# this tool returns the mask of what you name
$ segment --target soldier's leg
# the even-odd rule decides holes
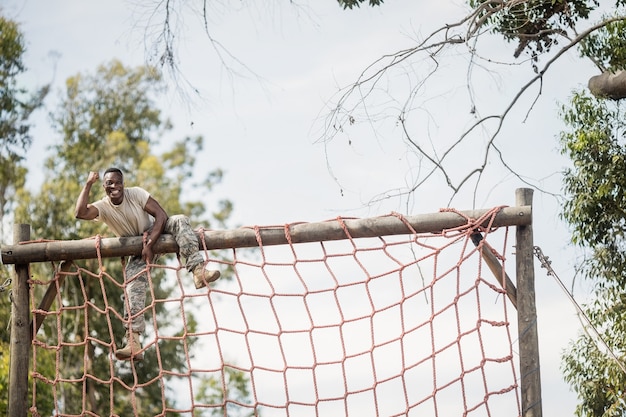
[[[137,333],[143,333],[145,329],[145,323],[144,314],[138,314],[145,306],[147,286],[147,280],[146,265],[140,256],[132,256],[126,267],[126,291],[127,303],[125,303],[126,313],[126,318],[131,320],[128,326],[130,331]]]
[[[185,259],[185,265],[188,271],[192,272],[195,285],[197,289],[204,287],[210,282],[217,280],[221,275],[219,270],[206,270],[204,267],[204,259],[199,250],[199,244],[197,236],[191,227],[190,222],[188,217],[183,215],[175,215],[168,218],[165,227],[165,232],[173,235],[179,247],[180,256]]]
[[[165,232],[171,234],[178,244],[180,256],[185,259],[185,265],[188,271],[192,271],[199,265],[204,264],[204,259],[199,250],[199,244],[197,236],[191,227],[190,222],[188,217],[183,215],[174,215],[169,217],[165,226]]]
[[[133,359],[139,361],[143,359],[143,354],[141,351],[140,337],[145,329],[145,321],[144,314],[140,313],[145,306],[147,283],[146,263],[138,256],[131,257],[125,269],[125,282],[126,280],[124,305],[125,313],[125,319],[128,320],[124,325],[127,329],[125,337],[126,339],[126,344],[123,348],[116,350],[115,355],[118,360],[129,360]]]

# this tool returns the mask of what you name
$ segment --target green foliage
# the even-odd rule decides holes
[[[626,69],[626,21],[621,20],[608,24],[596,32],[589,35],[581,42],[580,51],[582,56],[591,58],[605,69],[613,71],[615,70]]]
[[[42,105],[44,97],[48,94],[49,86],[45,86],[31,95],[23,88],[18,87],[18,77],[26,71],[22,58],[25,51],[24,39],[17,23],[0,16],[0,92],[0,156],[0,233],[2,233],[2,218],[11,211],[15,197],[16,191],[24,185],[26,173],[23,163],[24,157],[32,142],[30,131],[31,126],[29,119],[33,112]]]
[[[360,7],[361,3],[363,3],[367,0],[338,0],[339,5],[343,7],[345,9],[352,9],[355,7]],[[369,0],[369,5],[373,7],[373,6],[377,6],[382,4],[384,0]]]
[[[244,372],[228,367],[223,367],[221,377],[205,377],[201,379],[198,392],[195,399],[195,402],[214,405],[220,404],[220,408],[197,409],[193,415],[195,417],[216,417],[226,415],[230,417],[261,417],[261,408],[253,407],[250,403],[250,381]]]
[[[571,158],[573,166],[565,172],[564,189],[569,198],[563,208],[563,217],[572,226],[573,242],[590,250],[582,271],[585,276],[593,280],[595,285],[594,300],[584,308],[594,326],[601,332],[603,339],[614,352],[626,352],[626,299],[623,289],[626,284],[626,242],[624,238],[626,198],[626,128],[624,116],[616,104],[580,93],[571,98],[571,107],[563,107],[562,116],[569,129],[561,134],[562,152]],[[626,404],[623,400],[625,394],[626,376],[617,363],[605,353],[601,353],[587,335],[581,335],[569,348],[563,357],[564,378],[570,383],[580,399],[576,412],[580,417],[613,416],[623,416],[626,412]]]
[[[0,415],[6,416],[8,411],[9,382],[9,358],[10,354],[9,349],[9,331],[4,331],[0,333],[1,337],[0,346]],[[6,294],[0,294],[0,315],[6,320],[8,316],[6,309],[9,304]],[[8,329],[7,322],[3,320],[0,324],[4,329]]]
[[[114,61],[107,65],[99,67],[93,76],[79,75],[69,78],[66,82],[65,98],[53,118],[54,127],[64,138],[63,142],[55,147],[58,157],[48,161],[47,168],[59,172],[66,168],[73,173],[89,173],[89,168],[115,166],[132,174],[150,155],[150,147],[155,141],[150,135],[166,132],[170,127],[169,122],[160,120],[160,111],[154,107],[154,98],[163,88],[159,73],[149,67],[141,67],[131,70],[127,69],[119,61]],[[60,166],[50,164],[61,163]]]
[[[626,193],[624,187],[626,179],[626,150],[623,145],[625,126],[618,109],[611,104],[584,94],[576,94],[572,99],[572,108],[563,110],[563,119],[572,130],[561,135],[562,150],[571,160],[574,167],[565,172],[564,190],[572,197],[564,206],[564,218],[574,226],[574,242],[593,246],[602,245],[617,248],[623,245],[626,205]]]
[[[0,98],[0,154],[2,160],[10,159],[11,155],[21,156],[32,143],[32,138],[29,133],[30,126],[28,119],[34,110],[40,106],[48,90],[47,85],[31,97],[27,97],[27,91],[17,86],[18,76],[26,70],[22,60],[25,49],[23,36],[17,23],[0,16],[0,90],[2,94]]]
[[[490,27],[495,32],[501,34],[507,41],[519,43],[513,55],[518,58],[524,51],[528,51],[533,61],[537,60],[539,54],[546,52],[561,38],[572,29],[578,20],[588,18],[591,11],[598,7],[599,3],[597,0],[530,0],[518,2],[512,7],[502,4],[496,4],[489,0],[468,0],[472,8],[479,9],[478,18],[484,18],[483,25]]]
[[[606,354],[599,351],[595,343],[588,336],[582,336],[573,343],[564,358],[563,366],[565,371],[565,379],[574,385],[579,396],[584,401],[576,407],[576,416],[599,417],[620,417],[624,415],[623,398],[625,394],[624,388],[626,380],[621,369],[611,365],[607,358]]]

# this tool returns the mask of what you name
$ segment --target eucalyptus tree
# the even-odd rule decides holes
[[[27,71],[23,59],[26,48],[24,36],[18,24],[2,15],[0,10],[0,205],[0,242],[5,240],[10,233],[4,227],[10,218],[16,202],[16,192],[24,187],[27,170],[25,158],[32,144],[31,128],[32,126],[31,117],[34,111],[41,107],[49,86],[44,86],[33,92],[29,92],[26,88],[20,87],[20,77]],[[0,414],[6,414],[8,393],[9,332],[0,332]],[[10,285],[10,271],[0,266],[0,324],[5,328],[9,326],[11,306],[9,301]]]
[[[593,298],[583,307],[594,328],[580,334],[570,345],[564,353],[562,366],[565,378],[580,398],[575,412],[582,417],[611,417],[623,416],[626,412],[624,398],[626,394],[626,365],[623,358],[626,347],[626,298],[623,291],[626,286],[626,235],[625,231],[626,197],[626,126],[623,109],[618,103],[597,98],[581,92],[573,97],[570,105],[564,106],[562,116],[568,128],[561,134],[562,151],[572,160],[572,167],[564,173],[564,190],[567,196],[563,211],[564,218],[573,227],[572,241],[587,251],[580,268],[582,275],[593,283]]]
[[[0,15],[0,89],[1,93],[0,98],[0,238],[4,238],[3,217],[12,211],[16,189],[23,187],[27,170],[24,164],[24,158],[32,144],[31,129],[32,125],[30,120],[33,112],[42,106],[43,100],[47,94],[49,86],[44,86],[32,93],[25,88],[19,86],[20,78],[27,70],[23,62],[23,58],[26,48],[24,36],[17,23]]]

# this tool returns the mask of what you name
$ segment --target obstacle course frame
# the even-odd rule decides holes
[[[2,263],[14,265],[15,269],[12,291],[9,415],[19,417],[27,417],[28,377],[29,359],[33,328],[30,315],[29,284],[29,263],[97,258],[99,252],[101,257],[116,257],[141,254],[142,237],[106,238],[99,240],[99,250],[90,240],[38,242],[20,246],[20,242],[30,241],[30,225],[20,224],[14,226],[13,245],[1,246]],[[534,281],[532,217],[532,189],[517,189],[516,194],[516,207],[502,207],[491,222],[492,227],[516,226],[516,285],[514,285],[486,250],[481,254],[500,283],[507,289],[507,295],[516,307],[518,315],[520,388],[523,417],[541,417],[541,391]],[[440,231],[457,227],[467,224],[468,219],[480,219],[489,210],[453,211],[444,210],[438,213],[412,216],[391,216],[330,222],[297,224],[281,227],[211,231],[202,230],[204,250],[258,246],[260,236],[264,245],[275,245],[346,239],[346,228],[352,238],[359,238]],[[178,249],[174,239],[168,235],[163,235],[155,245],[155,253],[173,253]],[[45,309],[48,297],[50,303],[55,298],[44,296],[41,302]]]

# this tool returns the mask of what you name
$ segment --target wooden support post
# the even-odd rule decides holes
[[[8,415],[12,417],[26,417],[28,410],[27,400],[28,396],[28,384],[29,364],[31,337],[30,319],[29,286],[29,264],[15,264],[15,279],[12,286],[11,295],[11,323],[10,346],[9,394]],[[14,244],[24,241],[30,240],[30,224],[16,224],[14,228],[13,238]]]
[[[491,251],[491,247],[485,242],[481,247],[480,244],[483,239],[481,232],[476,232],[471,235],[471,238],[475,246],[480,248],[480,252],[483,259],[487,265],[506,293],[513,306],[517,308],[517,291],[514,284],[502,267],[502,266],[497,258]]]
[[[519,351],[520,359],[520,380],[522,417],[542,417],[542,405],[537,323],[534,276],[533,239],[532,225],[523,225],[516,228],[516,250],[517,299]],[[532,205],[533,189],[516,189],[516,203],[522,205]]]
[[[54,279],[49,284],[45,294],[40,303],[37,311],[42,311],[47,312],[55,300],[58,293],[64,283],[65,277],[73,265],[72,261],[63,261],[57,268]],[[34,339],[42,324],[45,317],[45,315],[41,313],[35,313],[34,317],[29,328],[33,329],[30,334],[31,340]]]

